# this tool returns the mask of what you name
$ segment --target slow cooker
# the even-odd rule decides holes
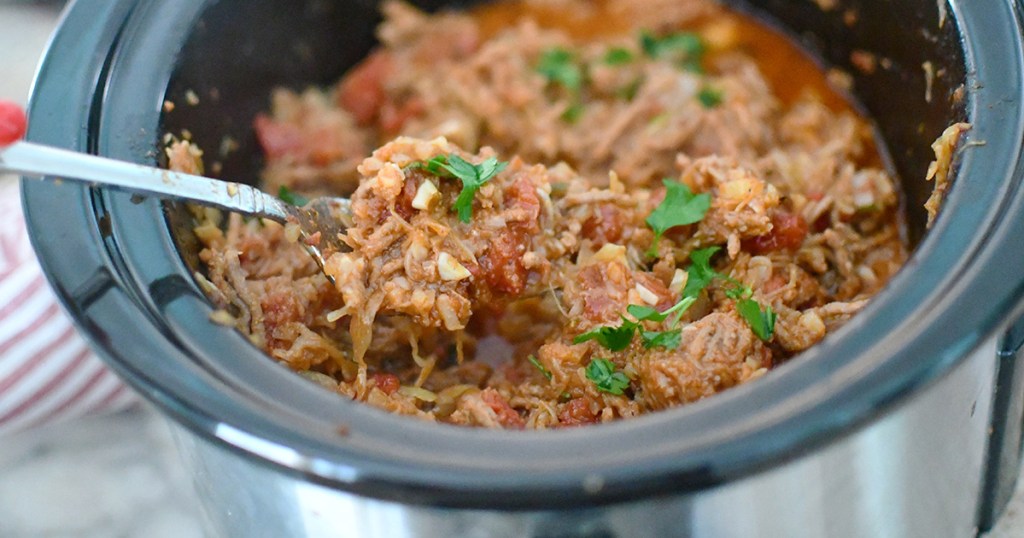
[[[755,0],[733,4],[787,31],[827,64],[851,74],[852,92],[875,121],[904,187],[913,257],[887,288],[841,331],[760,380],[690,406],[609,425],[550,432],[484,431],[423,423],[343,400],[276,365],[239,333],[210,321],[212,307],[195,282],[196,246],[185,210],[178,205],[75,185],[25,181],[22,192],[31,235],[47,277],[83,333],[118,373],[173,420],[184,461],[192,469],[209,533],[216,536],[739,536],[964,537],[991,527],[1013,490],[1020,460],[1024,373],[1018,360],[1024,329],[1019,321],[1024,293],[1024,194],[1022,190],[1022,5],[1010,0],[799,1]],[[135,162],[157,164],[162,135],[188,129],[201,147],[216,148],[225,136],[238,141],[238,150],[222,160],[222,177],[256,179],[261,157],[249,125],[275,86],[327,85],[371,49],[378,3],[370,0],[78,0],[69,5],[38,74],[30,103],[30,140]],[[922,206],[933,185],[924,180],[932,141],[948,125],[964,119],[974,125],[959,154],[955,183],[935,225],[926,232]],[[853,51],[868,51],[889,62],[872,73],[855,70],[850,58]],[[199,101],[165,114],[164,101],[185,102]],[[468,3],[430,1],[417,3],[427,9]]]

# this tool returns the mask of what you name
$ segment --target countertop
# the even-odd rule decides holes
[[[203,536],[201,510],[188,476],[179,464],[166,423],[151,407],[143,403],[129,411],[47,426],[0,439],[0,538],[109,538],[189,538]],[[59,2],[0,4],[0,50],[6,51],[0,62],[0,99],[10,99],[24,103],[35,66],[58,15]],[[1018,538],[1024,535],[1024,480],[1020,481],[1013,501],[998,525],[986,538]]]

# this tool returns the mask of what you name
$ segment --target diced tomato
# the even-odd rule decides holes
[[[341,107],[350,112],[359,125],[368,126],[377,118],[386,99],[384,88],[384,82],[391,72],[392,66],[391,56],[383,52],[376,52],[350,71],[341,82],[337,96],[338,103]]]
[[[376,387],[388,395],[390,395],[397,391],[400,387],[401,383],[399,379],[396,375],[388,373],[379,372],[369,375]]]
[[[541,203],[538,195],[532,183],[528,179],[521,177],[505,190],[504,195],[506,208],[520,210],[525,214],[523,221],[517,221],[529,224],[529,229],[533,230],[537,229]]]
[[[21,107],[12,102],[6,101],[0,101],[0,148],[14,143],[20,140],[24,137],[27,127],[27,119],[25,114]]]
[[[524,291],[527,280],[528,271],[523,264],[522,257],[526,250],[527,235],[521,230],[521,226],[513,225],[499,233],[493,240],[487,253],[479,258],[479,263],[484,277],[491,289],[499,293],[517,297]]]
[[[273,159],[301,151],[304,145],[304,138],[298,126],[277,122],[261,113],[254,121],[254,127],[256,134],[264,153],[268,158]]]
[[[608,243],[615,243],[622,237],[623,225],[623,216],[621,210],[613,204],[602,204],[597,207],[596,214],[587,219],[582,226],[582,235],[595,243],[596,248]]]
[[[808,231],[808,226],[801,216],[779,211],[772,215],[772,229],[768,234],[744,240],[742,246],[744,250],[757,254],[762,254],[782,250],[795,250],[802,245]]]
[[[532,184],[526,178],[521,178],[506,189],[504,193],[506,209],[522,211],[522,220],[513,221],[493,239],[487,253],[479,258],[480,266],[485,279],[492,290],[506,295],[517,296],[523,292],[527,283],[528,271],[521,260],[528,248],[530,235],[538,229],[538,219],[540,211],[540,201]]]
[[[520,415],[516,412],[502,395],[492,388],[487,388],[480,393],[481,398],[496,414],[501,425],[507,428],[515,428],[520,429],[525,427],[525,423]]]
[[[575,398],[566,403],[562,410],[559,412],[558,417],[561,425],[566,426],[575,426],[593,423],[597,421],[597,416],[591,409],[592,400],[588,397]]]
[[[395,202],[395,212],[400,216],[407,221],[412,218],[415,210],[412,206],[412,202],[415,198],[418,188],[417,180],[415,175],[411,174],[406,179],[401,192]]]

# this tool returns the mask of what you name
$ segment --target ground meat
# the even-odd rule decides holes
[[[683,346],[677,351],[652,353],[637,362],[639,393],[638,400],[651,409],[660,409],[704,398],[742,382],[761,369],[771,367],[771,353],[742,320],[733,313],[711,313],[683,329]]]
[[[523,428],[525,424],[523,420],[509,404],[505,397],[491,387],[482,391],[470,393],[459,399],[457,411],[452,415],[453,422],[477,426],[493,428],[511,428],[516,429]]]
[[[600,204],[594,209],[594,214],[583,223],[582,228],[583,236],[593,242],[595,246],[599,247],[605,244],[618,242],[622,237],[624,223],[621,211],[615,206],[611,204]]]
[[[487,8],[476,14],[445,12],[428,15],[400,1],[384,1],[379,47],[328,90],[276,91],[270,112],[256,117],[253,128],[266,156],[263,187],[350,196],[351,210],[342,239],[350,250],[331,254],[324,269],[332,284],[282,227],[209,210],[195,211],[205,273],[197,277],[221,313],[273,358],[345,397],[423,420],[492,428],[556,428],[608,422],[693,402],[754,379],[823,339],[865,306],[907,259],[900,229],[899,194],[891,175],[879,167],[869,124],[839,102],[784,85],[801,77],[773,80],[745,50],[745,32],[757,27],[710,0],[557,0]],[[937,201],[948,184],[948,169],[963,126],[955,126],[936,145]],[[201,173],[203,153],[186,140],[172,142],[167,153],[170,168]],[[672,202],[670,216],[697,211],[699,218],[660,225],[651,215]],[[472,169],[468,175],[452,172],[459,159]],[[494,18],[505,9],[519,14],[515,21]],[[496,168],[481,184],[479,175],[490,161]],[[818,82],[807,87],[823,89],[826,75],[812,72]],[[684,42],[697,44],[685,53],[672,48]],[[676,45],[658,49],[664,37]]]

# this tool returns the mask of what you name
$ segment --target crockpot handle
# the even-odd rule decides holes
[[[1010,325],[998,343],[997,371],[988,449],[979,515],[979,531],[984,532],[991,529],[1004,511],[1014,492],[1021,467],[1022,448],[1024,448],[1024,363],[1024,317]]]

